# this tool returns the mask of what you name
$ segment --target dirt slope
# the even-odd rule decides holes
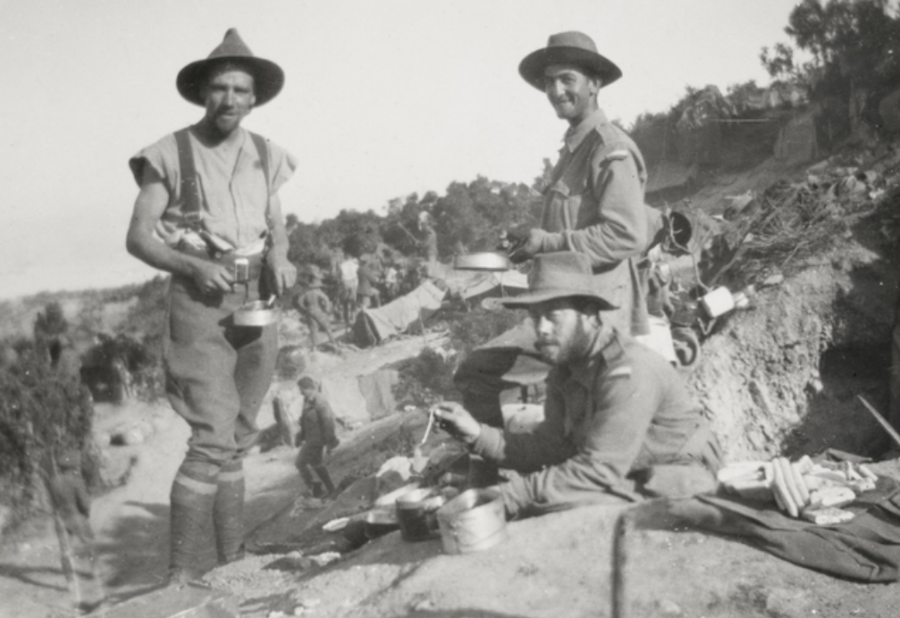
[[[319,526],[345,509],[363,508],[349,492],[329,506],[297,500],[299,483],[292,465],[293,450],[285,447],[254,454],[247,460],[248,526],[253,542],[286,544],[209,573],[208,580],[240,597],[243,615],[264,617],[296,614],[323,617],[423,616],[428,618],[609,616],[612,570],[612,528],[619,510],[606,507],[582,508],[509,524],[509,540],[487,552],[458,556],[443,554],[439,540],[408,544],[394,531],[321,567],[288,544],[304,537],[328,542]],[[703,359],[688,380],[726,445],[730,460],[820,452],[826,446],[874,456],[885,449],[884,435],[854,400],[859,393],[884,410],[888,336],[898,277],[889,230],[897,217],[888,208],[857,219],[846,234],[779,285],[761,290],[750,309],[730,316],[704,344]],[[900,610],[896,585],[855,584],[800,568],[734,540],[693,532],[652,529],[638,531],[631,540],[628,593],[634,616],[793,617],[896,616]],[[168,511],[167,492],[185,444],[186,427],[164,407],[133,408],[123,413],[150,418],[157,432],[132,450],[137,459],[127,484],[97,501],[94,513],[107,585],[118,601],[156,586],[165,571]],[[0,615],[40,618],[63,606],[66,599],[52,535],[41,534],[0,557]],[[424,430],[421,416],[398,413],[349,432],[331,464],[337,478],[353,477],[408,447]],[[385,364],[415,355],[425,342],[416,336],[372,350],[304,359],[306,370],[323,378],[352,380]],[[709,206],[771,180],[778,170],[771,167],[723,180],[700,197]],[[299,341],[297,330],[287,324],[282,330]],[[897,476],[895,464],[884,468]]]

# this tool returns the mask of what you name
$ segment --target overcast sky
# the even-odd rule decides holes
[[[198,121],[203,110],[182,100],[174,87],[176,73],[189,62],[206,57],[233,26],[255,54],[279,63],[287,75],[281,95],[252,113],[243,125],[278,142],[299,158],[299,169],[281,194],[284,210],[307,222],[333,217],[342,209],[383,211],[389,199],[433,190],[442,195],[451,181],[472,181],[477,175],[508,182],[529,182],[540,173],[542,158],[555,158],[564,129],[543,95],[518,77],[517,64],[556,32],[580,29],[594,38],[600,51],[620,65],[625,77],[601,93],[601,107],[628,126],[639,113],[665,111],[683,95],[686,86],[727,85],[753,79],[769,83],[757,57],[762,46],[788,40],[783,31],[794,0],[255,0],[0,0],[0,75],[4,94],[0,114],[0,171],[5,205],[0,237],[0,299],[47,290],[105,287],[146,279],[154,273],[125,253],[124,238],[137,189],[126,164],[131,155],[169,132]]]

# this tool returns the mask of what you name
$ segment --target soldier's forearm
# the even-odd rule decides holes
[[[196,271],[196,263],[198,259],[175,250],[153,237],[147,238],[145,234],[137,233],[129,233],[126,242],[126,248],[131,255],[152,267],[170,273],[193,277]]]

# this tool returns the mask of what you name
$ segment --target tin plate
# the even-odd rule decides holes
[[[494,252],[482,252],[458,256],[454,260],[454,270],[461,270],[492,271],[506,271],[512,269],[512,264],[509,259],[505,254]]]

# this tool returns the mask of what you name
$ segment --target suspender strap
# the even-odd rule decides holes
[[[266,215],[267,227],[271,233],[272,225],[270,210],[271,200],[271,187],[269,173],[269,162],[267,140],[261,136],[252,132],[248,132],[256,148],[260,161],[261,166],[265,177],[267,194]]]
[[[181,180],[181,193],[184,198],[182,210],[184,220],[188,228],[197,231],[200,227],[201,215],[200,198],[198,181],[190,138],[190,128],[184,128],[174,133],[178,152]],[[269,175],[269,159],[266,139],[255,133],[249,132],[258,154],[261,166],[266,182],[267,194],[266,215],[269,216],[269,206],[271,199],[271,193]]]
[[[268,150],[267,141],[264,137],[249,131],[252,140],[257,150],[263,172],[266,179],[267,189],[269,185],[269,171]]]
[[[197,177],[189,134],[189,128],[184,128],[174,133],[177,146],[179,160],[181,180],[181,192],[184,199],[182,210],[184,221],[190,229],[195,230],[200,227],[201,213],[200,202]]]

